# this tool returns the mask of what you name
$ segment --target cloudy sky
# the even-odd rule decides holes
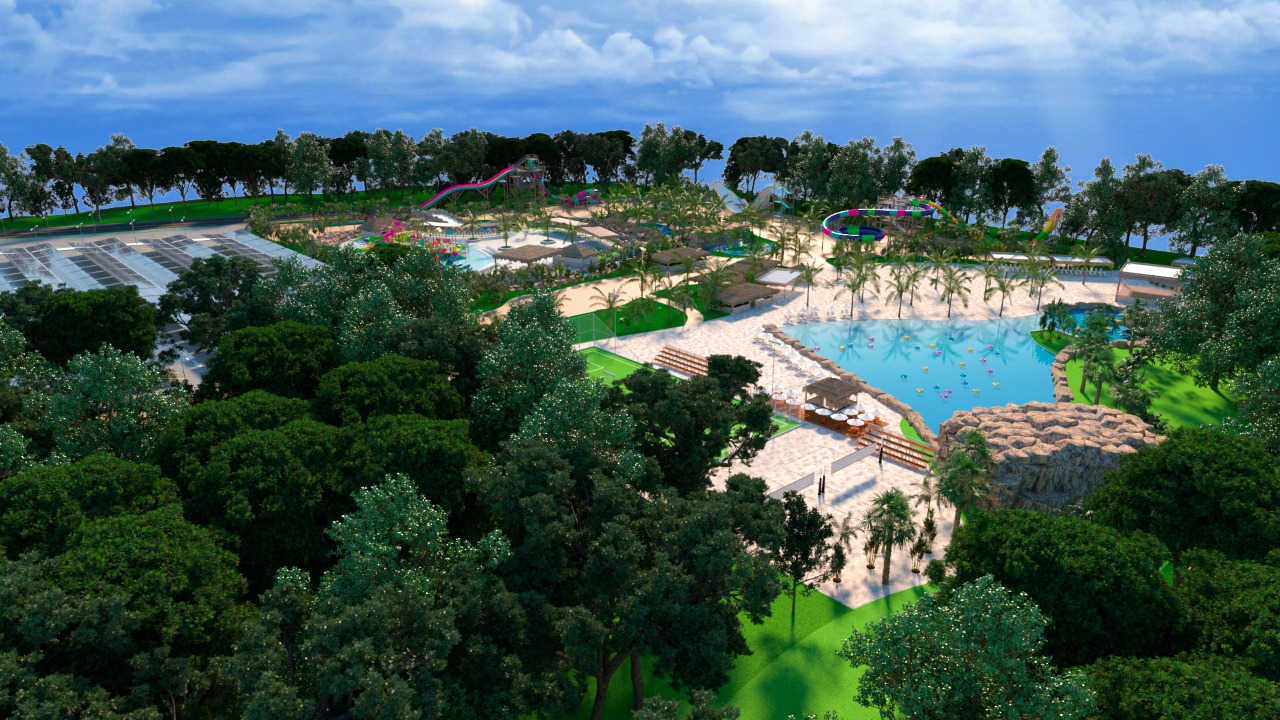
[[[745,134],[794,135],[807,128],[839,143],[854,137],[907,138],[922,157],[956,146],[985,145],[993,156],[1034,158],[1046,145],[1056,145],[1079,179],[1105,154],[1122,165],[1139,152],[1150,152],[1166,164],[1194,171],[1209,163],[1225,164],[1229,177],[1279,180],[1280,4],[1272,0],[957,1],[837,0],[606,0],[556,3],[474,0],[0,0],[0,140],[14,150],[38,141],[87,152],[122,131],[140,145],[158,147],[197,138],[250,141],[269,138],[277,128],[332,135],[351,129],[399,128],[418,136],[437,126],[449,133],[472,126],[505,134],[642,127],[657,120],[693,128],[726,143]]]

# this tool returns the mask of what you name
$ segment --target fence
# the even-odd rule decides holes
[[[858,449],[854,452],[836,460],[831,463],[831,473],[833,474],[857,462],[862,459],[872,455],[876,452],[877,448],[875,445],[868,445]]]
[[[797,480],[769,494],[771,498],[781,499],[787,492],[798,491],[802,490],[813,485],[815,478],[815,473],[811,472]]]

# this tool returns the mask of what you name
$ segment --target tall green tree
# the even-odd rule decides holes
[[[394,475],[381,484],[361,490],[355,497],[355,509],[328,530],[337,548],[336,563],[313,589],[307,575],[296,569],[281,570],[272,589],[264,595],[262,615],[247,624],[229,669],[239,688],[244,718],[310,717],[331,720],[346,717],[428,718],[501,716],[525,709],[512,704],[512,686],[521,680],[478,668],[470,677],[456,658],[466,654],[463,641],[488,643],[477,634],[464,634],[490,597],[504,594],[491,570],[509,554],[506,541],[494,532],[471,544],[448,536],[446,514],[418,495],[411,480]],[[476,646],[475,653],[496,666],[511,670],[505,659]]]
[[[149,458],[159,435],[177,418],[189,403],[189,395],[184,391],[172,387],[163,374],[134,355],[122,353],[111,346],[105,346],[95,353],[77,355],[68,362],[66,370],[56,375],[49,386],[27,397],[27,411],[52,439],[53,448],[66,457],[76,459],[105,450],[127,459],[140,461]]]
[[[606,406],[625,410],[635,422],[637,447],[655,466],[657,483],[682,493],[703,492],[710,486],[710,470],[737,462],[749,464],[764,447],[772,431],[772,412],[766,395],[755,391],[760,369],[759,364],[738,356],[713,355],[708,357],[708,375],[681,381],[665,371],[641,369],[614,386]]]
[[[1100,488],[1084,501],[1097,520],[1126,534],[1142,531],[1155,536],[1172,551],[1175,574],[1183,568],[1182,554],[1191,548],[1214,549],[1233,559],[1259,559],[1280,540],[1280,481],[1276,474],[1273,459],[1259,440],[1218,430],[1183,428],[1172,430],[1164,441],[1131,454]]]
[[[156,307],[140,297],[136,287],[132,286],[98,290],[78,291],[62,288],[55,290],[41,283],[27,283],[16,291],[0,294],[0,310],[6,321],[22,332],[32,347],[53,363],[64,365],[75,355],[85,352],[95,352],[107,345],[149,360],[154,353],[158,328]]]
[[[1148,535],[1123,536],[1112,529],[1077,516],[1056,516],[1021,510],[974,512],[962,527],[955,530],[946,553],[946,564],[955,571],[946,584],[954,588],[988,575],[1013,592],[1025,593],[1054,622],[1045,629],[1046,651],[1060,666],[1069,667],[1085,664],[1114,655],[1145,656],[1179,651],[1181,608],[1159,571],[1166,549]]]
[[[1179,196],[1178,204],[1179,210],[1171,226],[1173,247],[1194,257],[1201,247],[1211,247],[1216,243],[1230,238],[1240,232],[1241,224],[1235,215],[1241,188],[1228,180],[1222,166],[1210,165],[1195,175]]]
[[[1113,379],[1115,372],[1115,355],[1111,345],[1110,334],[1114,326],[1114,316],[1108,312],[1095,309],[1087,314],[1083,325],[1076,334],[1073,344],[1075,348],[1075,356],[1081,362],[1082,374],[1080,392],[1085,392],[1085,382],[1091,382],[1095,385],[1094,405],[1099,404],[1103,383]]]
[[[310,195],[325,188],[326,182],[331,172],[329,156],[329,141],[312,133],[303,132],[294,141],[288,164],[288,184],[304,195]]]
[[[1187,567],[1178,590],[1185,612],[1187,624],[1194,634],[1196,645],[1205,652],[1231,657],[1255,674],[1275,682],[1280,681],[1280,566],[1243,561],[1231,562],[1215,552],[1195,550],[1186,555]]]
[[[1134,659],[1117,657],[1094,664],[1087,669],[1089,683],[1096,695],[1096,707],[1091,716],[1100,720],[1129,720],[1133,718],[1156,720],[1216,720],[1220,718],[1235,718],[1241,720],[1265,720],[1280,715],[1280,690],[1276,683],[1258,677],[1236,663],[1224,659],[1209,657],[1190,657]]]
[[[831,518],[815,508],[810,508],[801,495],[793,491],[785,494],[782,501],[783,515],[780,542],[773,559],[776,567],[790,582],[791,618],[794,623],[797,591],[803,587],[806,594],[812,592],[807,583],[823,581],[830,573],[838,573],[841,568],[832,568],[835,545],[832,541],[835,534]]]
[[[270,326],[245,328],[228,334],[219,342],[217,354],[210,360],[198,394],[205,398],[219,398],[241,394],[253,390],[262,390],[286,397],[308,398],[313,396],[323,375],[338,364],[336,346],[325,328],[305,325],[291,321],[283,321]]]
[[[208,462],[200,469],[185,468],[181,481],[187,497],[186,507],[193,520],[218,529],[238,553],[242,570],[254,590],[260,591],[269,586],[279,567],[299,566],[317,573],[327,567],[333,546],[325,540],[324,529],[350,508],[350,494],[358,486],[341,471],[348,443],[339,429],[306,418],[267,430],[246,430],[211,449]]]
[[[1196,375],[1197,381],[1217,390],[1222,381],[1253,372],[1268,359],[1280,355],[1280,332],[1274,318],[1280,317],[1280,297],[1273,291],[1280,279],[1280,260],[1266,257],[1262,251],[1264,239],[1256,235],[1241,235],[1215,244],[1206,255],[1184,271],[1182,288],[1177,301],[1161,309],[1164,320],[1152,334],[1152,341],[1158,351],[1172,355],[1175,363]]]
[[[473,431],[481,448],[495,449],[500,441],[514,434],[526,413],[560,380],[585,377],[585,360],[572,347],[576,339],[575,331],[559,312],[555,296],[543,290],[534,294],[531,301],[512,308],[499,328],[497,340],[486,350],[479,369],[480,387],[472,405]]]
[[[230,328],[228,316],[238,305],[248,301],[261,275],[257,264],[243,256],[227,257],[215,255],[208,258],[196,258],[190,267],[179,271],[177,279],[170,284],[159,302],[159,316],[168,321],[186,321],[181,338],[205,350],[215,348]]]
[[[407,414],[417,414],[439,419],[455,419],[463,416],[463,400],[440,371],[436,363],[390,354],[368,362],[347,363],[327,373],[320,378],[314,404],[317,416],[329,423],[339,425],[362,421],[372,416]]]
[[[638,492],[647,472],[643,457],[633,449],[634,425],[628,414],[604,408],[606,388],[590,379],[564,379],[524,418],[519,433],[504,443],[491,471],[482,474],[476,492],[512,543],[513,556],[501,569],[509,588],[520,594],[530,621],[529,641],[565,661],[565,668],[578,683],[595,678],[594,719],[600,719],[611,680],[623,665],[630,663],[634,685],[633,708],[644,702],[640,656],[655,655],[655,673],[694,688],[713,688],[723,683],[734,656],[747,650],[741,629],[742,617],[758,622],[777,593],[777,576],[766,557],[747,552],[750,545],[769,547],[772,540],[756,533],[769,525],[751,520],[765,503],[763,482],[730,479],[728,493]]]
[[[855,629],[837,653],[855,667],[870,666],[860,679],[855,699],[864,706],[877,708],[884,717],[938,718],[943,719],[1015,717],[1040,720],[1086,718],[1093,705],[1093,694],[1080,671],[1058,672],[1043,654],[1044,632],[1051,620],[1024,594],[1012,592],[988,576],[959,587],[945,600],[933,594],[864,630]]]
[[[13,559],[31,549],[38,549],[47,557],[61,555],[74,535],[84,523],[121,514],[143,513],[178,500],[177,489],[171,481],[161,477],[156,467],[120,459],[105,453],[98,453],[77,461],[63,464],[34,466],[0,482],[0,545]]]
[[[931,470],[937,481],[938,493],[956,508],[952,529],[960,527],[961,515],[995,499],[998,491],[992,480],[996,465],[989,443],[981,431],[972,428],[959,434],[952,445],[933,463]]]
[[[1002,229],[1006,225],[1010,211],[1017,207],[1023,215],[1027,208],[1035,206],[1039,199],[1036,190],[1036,178],[1030,166],[1026,161],[1013,158],[1006,158],[995,162],[984,171],[981,190],[988,219],[999,220]]]

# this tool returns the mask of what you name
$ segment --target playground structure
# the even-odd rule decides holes
[[[500,186],[504,188],[504,196],[508,198],[518,198],[524,195],[534,195],[543,194],[557,202],[562,202],[568,205],[594,205],[602,201],[599,189],[590,188],[564,198],[557,196],[547,188],[544,181],[545,169],[538,157],[534,155],[526,155],[509,167],[505,168],[483,182],[458,184],[447,187],[436,194],[419,206],[419,211],[425,211],[447,197],[454,196],[463,191],[479,191],[487,202],[493,189]]]
[[[879,219],[881,223],[892,222],[900,232],[908,232],[903,223],[922,223],[924,218],[937,216],[955,220],[952,215],[935,202],[923,199],[911,199],[887,196],[877,199],[877,208],[858,208],[836,212],[825,218],[822,224],[822,232],[831,238],[868,242],[880,241],[885,235],[885,230],[877,225],[869,224],[856,224],[836,225],[839,221],[852,217]]]
[[[419,247],[433,252],[442,262],[451,263],[459,262],[467,257],[467,246],[449,239],[437,236],[432,233],[406,227],[398,220],[384,231],[381,242],[388,243],[396,243]]]

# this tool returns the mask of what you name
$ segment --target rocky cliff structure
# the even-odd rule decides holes
[[[1102,483],[1103,476],[1118,466],[1120,458],[1163,440],[1150,425],[1135,416],[1108,407],[1062,403],[1033,402],[1023,405],[1007,405],[956,413],[942,425],[938,438],[938,446],[943,456],[961,432],[978,429],[987,437],[997,464],[995,482],[1007,491],[1008,506],[1045,511],[1059,511],[1095,489]]]

